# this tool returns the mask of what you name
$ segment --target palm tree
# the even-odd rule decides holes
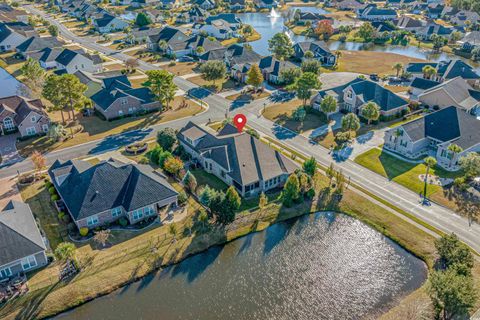
[[[338,62],[341,56],[342,56],[342,52],[340,50],[336,50],[335,52],[336,60],[336,64],[338,64]]]
[[[463,151],[463,148],[462,148],[456,144],[450,144],[447,149],[452,152],[449,166],[451,167],[456,154],[457,154]]]
[[[396,75],[397,79],[400,73],[400,71],[404,70],[403,69],[403,67],[402,63],[397,63],[395,64],[394,64],[392,68],[396,71]]]
[[[435,68],[429,65],[422,67],[422,73],[423,71],[424,78],[431,79],[435,74],[436,76],[437,70]]]
[[[424,163],[426,167],[426,174],[424,180],[424,191],[423,193],[424,197],[424,201],[428,200],[427,199],[427,191],[428,177],[430,168],[434,167],[437,163],[436,159],[433,157],[429,156],[424,159]]]
[[[165,53],[166,49],[167,51],[168,46],[167,42],[165,40],[161,40],[158,44],[158,46],[163,53]]]
[[[393,134],[395,137],[395,143],[394,150],[396,150],[398,145],[398,141],[400,140],[399,137],[403,135],[403,131],[399,129],[397,129]]]

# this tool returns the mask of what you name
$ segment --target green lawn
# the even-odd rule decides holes
[[[191,172],[195,177],[197,181],[197,190],[200,187],[207,185],[212,188],[225,191],[228,187],[224,182],[214,175],[209,173],[202,169],[196,169],[191,171]]]
[[[355,162],[383,176],[400,184],[417,193],[423,192],[423,182],[417,177],[426,172],[426,166],[423,164],[408,163],[397,158],[380,150],[375,148],[368,151],[356,157]],[[430,170],[431,174],[446,178],[454,178],[460,176],[462,173],[454,173],[446,171],[437,167]],[[427,194],[429,197],[438,193],[443,193],[443,187],[436,185],[429,185],[428,187]]]

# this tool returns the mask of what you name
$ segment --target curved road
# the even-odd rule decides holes
[[[432,203],[429,207],[421,205],[419,195],[394,182],[387,179],[349,160],[341,162],[336,162],[336,167],[342,169],[345,175],[350,177],[353,182],[385,200],[425,221],[431,225],[447,233],[454,232],[466,243],[480,253],[480,225],[473,222],[470,226],[467,219],[442,206]],[[47,162],[51,163],[58,158],[70,159],[87,155],[100,153],[121,147],[134,141],[154,136],[156,131],[164,127],[181,128],[189,119],[199,123],[223,119],[227,110],[233,109],[231,101],[211,93],[180,77],[175,77],[174,81],[179,88],[205,102],[209,105],[209,110],[200,115],[157,125],[146,129],[129,132],[73,147],[52,152],[46,154]],[[278,140],[285,145],[307,156],[314,156],[322,165],[327,166],[334,161],[327,149],[314,143],[306,137],[297,134],[277,125],[266,119],[258,116],[265,100],[260,100],[228,112],[232,115],[236,112],[241,111],[247,115],[250,126],[265,135]],[[125,61],[131,57],[119,52],[97,44],[91,39],[77,37],[63,25],[54,20],[45,13],[30,6],[26,6],[27,10],[35,14],[42,16],[59,27],[60,34],[63,38],[76,42],[89,49],[98,51],[114,59]],[[0,170],[0,178],[15,175],[17,171],[22,172],[31,170],[32,166],[29,160],[25,160]],[[145,70],[159,69],[157,67],[140,60],[140,69]]]

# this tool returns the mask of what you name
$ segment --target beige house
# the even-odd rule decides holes
[[[50,124],[50,120],[40,99],[32,100],[18,96],[9,96],[11,97],[0,98],[0,134],[6,134],[18,131],[22,137],[40,134],[44,134],[48,132]]]

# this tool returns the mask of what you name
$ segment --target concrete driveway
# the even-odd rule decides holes
[[[14,177],[10,177],[12,178],[7,178],[0,180],[0,211],[2,211],[8,203],[11,200],[22,201],[21,196],[17,187],[16,182],[16,178]]]
[[[17,137],[19,137],[18,133],[8,135],[0,136],[0,156],[2,157],[2,161],[0,167],[10,165],[24,159],[18,154],[16,147],[16,143]]]

